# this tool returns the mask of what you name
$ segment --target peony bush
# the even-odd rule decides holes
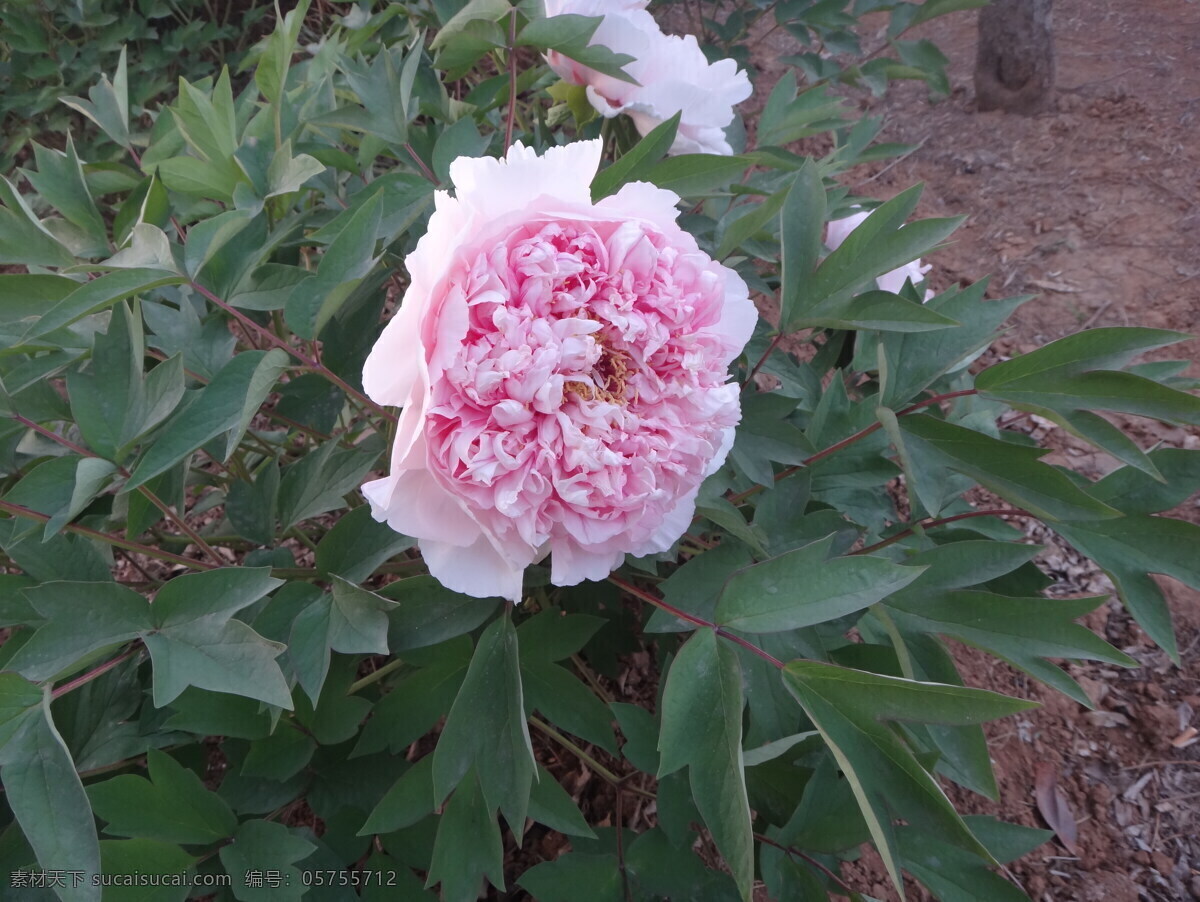
[[[0,181],[0,636],[0,855],[6,900],[518,899],[595,901],[870,898],[843,867],[873,846],[899,897],[918,883],[939,900],[1027,898],[999,866],[1046,841],[1049,832],[955,811],[945,787],[997,797],[982,722],[1028,709],[1030,702],[969,687],[950,642],[974,645],[1087,706],[1061,661],[1135,662],[1077,622],[1106,599],[1054,597],[1025,527],[1039,521],[1100,565],[1145,633],[1179,660],[1157,572],[1200,588],[1195,525],[1166,514],[1200,487],[1198,451],[1137,445],[1114,414],[1197,426],[1200,401],[1181,361],[1140,359],[1188,336],[1145,328],[1086,330],[1009,360],[987,350],[1022,298],[991,298],[986,281],[954,285],[921,261],[951,237],[958,219],[914,219],[918,188],[885,200],[850,196],[841,177],[903,148],[875,143],[881,123],[856,117],[839,97],[905,76],[944,88],[941,55],[907,29],[975,2],[875,3],[889,43],[863,53],[851,13],[823,2],[711,7],[701,36],[666,34],[643,3],[363,3],[333,20],[300,4],[257,46],[245,71],[184,82],[163,104],[131,105],[125,63],[72,103],[118,149],[111,158],[82,159],[71,136],[29,147],[26,166]],[[1047,418],[1108,454],[1113,470],[1098,482],[1046,461],[1012,411]],[[773,85],[748,67],[747,41],[777,24],[805,45]],[[762,102],[749,142],[735,110],[752,86]]]

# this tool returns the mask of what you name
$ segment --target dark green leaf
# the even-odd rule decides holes
[[[298,836],[282,824],[261,820],[249,820],[239,825],[232,842],[220,848],[220,859],[226,870],[233,878],[233,895],[242,902],[255,902],[259,900],[286,902],[300,899],[308,891],[300,871],[293,865],[309,856],[316,847],[310,842]],[[276,872],[282,877],[281,886],[274,886],[269,882],[252,880],[251,876],[265,871]]]
[[[611,165],[597,174],[593,179],[591,189],[593,201],[597,201],[616,192],[625,184],[639,179],[650,166],[663,158],[674,142],[681,114],[677,114],[658,125],[641,139],[636,145]]]
[[[447,590],[431,576],[416,576],[391,583],[381,591],[384,596],[400,603],[390,614],[389,645],[394,652],[437,644],[472,631],[491,617],[499,603],[495,600],[482,600]]]
[[[741,631],[755,633],[779,632],[817,624],[863,609],[908,585],[920,575],[920,569],[899,566],[882,558],[861,555],[829,558],[834,536],[827,537],[780,556],[748,567],[732,574],[720,596],[715,613],[717,623]]]
[[[472,902],[480,895],[484,875],[499,889],[504,889],[503,850],[494,807],[487,802],[475,772],[472,768],[461,778],[440,819],[428,874],[427,887],[440,883],[444,902]]]
[[[509,617],[500,617],[482,633],[464,681],[448,717],[434,755],[433,773],[435,798],[440,804],[474,766],[489,808],[500,807],[510,827],[519,838],[523,831],[531,784],[534,776],[534,760],[524,711],[517,637]]]
[[[1047,450],[1017,446],[961,426],[951,424],[924,414],[912,414],[899,419],[911,453],[933,456],[945,466],[971,477],[1007,500],[1045,519],[1054,520],[1111,518],[1120,515],[1117,511],[1084,492],[1061,472],[1037,461]]]
[[[819,168],[814,162],[809,161],[798,170],[781,211],[780,243],[781,247],[780,331],[786,333],[794,330],[793,323],[801,319],[804,312],[821,298],[811,296],[807,289],[821,251],[826,209],[825,189]]]
[[[100,872],[100,854],[95,825],[83,787],[70,754],[52,719],[47,691],[38,707],[29,709],[21,717],[23,725],[0,750],[0,778],[6,791],[7,803],[33,851],[42,870],[83,871],[86,875]],[[89,881],[77,886],[69,884],[55,888],[61,902],[100,902],[100,890]]]
[[[705,629],[697,631],[678,652],[667,677],[662,704],[662,727],[658,745],[661,756],[658,775],[662,777],[688,765],[693,797],[745,900],[750,898],[753,878],[753,842],[743,766],[741,725],[743,703],[741,671],[732,647],[719,641],[714,631]]]
[[[783,671],[783,680],[823,736],[849,783],[895,886],[901,887],[899,851],[892,820],[895,816],[928,833],[930,837],[987,858],[987,850],[975,839],[938,786],[885,721],[973,724],[1027,709],[1030,703],[979,690],[886,677],[810,661],[792,661]]]
[[[70,582],[60,581],[22,590],[23,594],[46,621],[6,665],[6,669],[14,670],[35,681],[47,680],[92,652],[131,639],[152,626],[149,606],[139,593],[113,583]]]
[[[100,843],[101,865],[105,875],[122,875],[128,879],[129,886],[115,880],[104,889],[104,902],[183,902],[189,894],[190,886],[185,880],[178,885],[140,885],[147,875],[177,875],[187,871],[197,860],[176,845],[148,839],[131,839],[126,840],[105,840]]]
[[[88,786],[88,796],[98,816],[109,824],[105,831],[112,835],[154,839],[169,843],[206,844],[232,836],[237,824],[236,818],[224,801],[204,787],[198,776],[162,752],[152,750],[147,753],[148,779],[130,773]]]
[[[379,565],[403,552],[415,544],[414,540],[398,533],[385,524],[377,521],[371,516],[370,508],[364,505],[347,512],[319,542],[316,553],[316,567],[323,576],[338,575],[351,582],[359,582],[371,575]]]

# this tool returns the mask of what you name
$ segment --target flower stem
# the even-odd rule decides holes
[[[397,421],[397,417],[351,386],[321,363],[309,357],[301,351],[251,319],[221,299],[217,295],[198,283],[192,281],[191,286],[204,297],[228,313],[246,328],[263,337],[266,341],[290,354],[307,367],[319,374],[338,387],[351,398],[367,406],[380,416],[390,421]]]
[[[202,550],[219,566],[224,566],[228,563],[215,552],[213,548],[194,530],[186,522],[183,515],[178,514],[156,496],[143,484],[136,489],[184,533],[188,538]],[[70,441],[64,437],[22,416],[14,414],[13,418],[42,435],[56,442],[71,451],[84,457],[101,459],[99,455]],[[127,479],[131,474],[125,467],[117,465],[118,472]]]
[[[850,436],[826,448],[807,458],[800,464],[783,470],[774,476],[776,482],[796,473],[874,433],[882,427],[881,422],[875,422]],[[897,412],[898,417],[950,399],[978,394],[976,389],[968,389],[938,395],[906,407]],[[752,488],[732,496],[728,499],[735,505],[748,498],[764,490],[764,486],[757,485]]]
[[[214,565],[191,559],[152,547],[129,541],[95,530],[75,524],[67,524],[62,528],[66,531],[96,539],[112,546],[139,553],[164,561],[175,563],[197,570],[207,570],[216,569]],[[51,519],[49,515],[6,501],[0,501],[0,511],[45,523]]]
[[[352,695],[373,684],[399,669],[406,662],[401,658],[394,658],[376,670],[351,684],[346,693],[348,695]]]
[[[1035,519],[1039,519],[1037,515],[1022,509],[988,509],[972,511],[943,518],[929,518],[912,524],[901,531],[877,543],[849,553],[853,555],[867,554],[888,546],[914,533],[919,529],[929,529],[965,519],[988,516],[994,517],[1009,516]]]
[[[123,653],[64,684],[52,690],[51,698],[55,699],[70,692],[110,671],[125,661],[138,654],[143,646],[141,640],[135,640]]]
[[[783,669],[783,662],[753,644],[716,623],[687,613],[673,606],[652,594],[644,591],[618,577],[610,576],[608,581],[634,596],[680,619],[698,626],[713,629],[717,635],[742,647],[779,669]]]

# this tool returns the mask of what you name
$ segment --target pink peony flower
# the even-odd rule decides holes
[[[551,553],[551,582],[561,586],[606,577],[630,553],[638,556],[669,549],[692,519],[699,484],[725,460],[740,415],[738,386],[727,382],[727,366],[748,341],[757,319],[746,285],[734,272],[712,261],[676,223],[676,194],[636,182],[593,205],[588,187],[600,161],[601,143],[590,141],[550,149],[542,157],[517,142],[504,160],[460,158],[449,167],[457,196],[439,191],[427,233],[405,262],[412,280],[399,311],[388,323],[365,363],[363,385],[377,403],[403,406],[387,477],[363,485],[375,518],[417,539],[430,572],[449,588],[477,597],[500,596],[519,602],[524,568]]]
[[[879,289],[898,294],[907,280],[911,279],[914,286],[918,286],[925,278],[928,271],[932,268],[932,264],[922,265],[918,259],[877,277],[876,282]],[[871,211],[862,211],[845,218],[828,223],[825,243],[831,251],[836,250],[854,230],[869,216]],[[935,295],[934,291],[926,289],[923,301],[927,301]]]
[[[710,64],[693,36],[665,35],[645,7],[649,0],[546,0],[547,16],[570,14],[605,18],[589,42],[635,58],[624,70],[640,84],[633,84],[602,74],[551,50],[546,57],[551,68],[566,81],[586,87],[589,100],[597,112],[608,119],[626,112],[642,136],[678,112],[683,112],[671,154],[689,153],[732,154],[723,129],[733,121],[733,106],[749,97],[752,91],[748,77],[731,58]]]

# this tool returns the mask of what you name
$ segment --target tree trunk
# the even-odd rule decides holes
[[[998,109],[1029,115],[1046,108],[1051,98],[1055,79],[1055,55],[1051,19],[1052,0],[992,0],[979,14],[977,55],[974,79],[978,109],[982,111]]]

